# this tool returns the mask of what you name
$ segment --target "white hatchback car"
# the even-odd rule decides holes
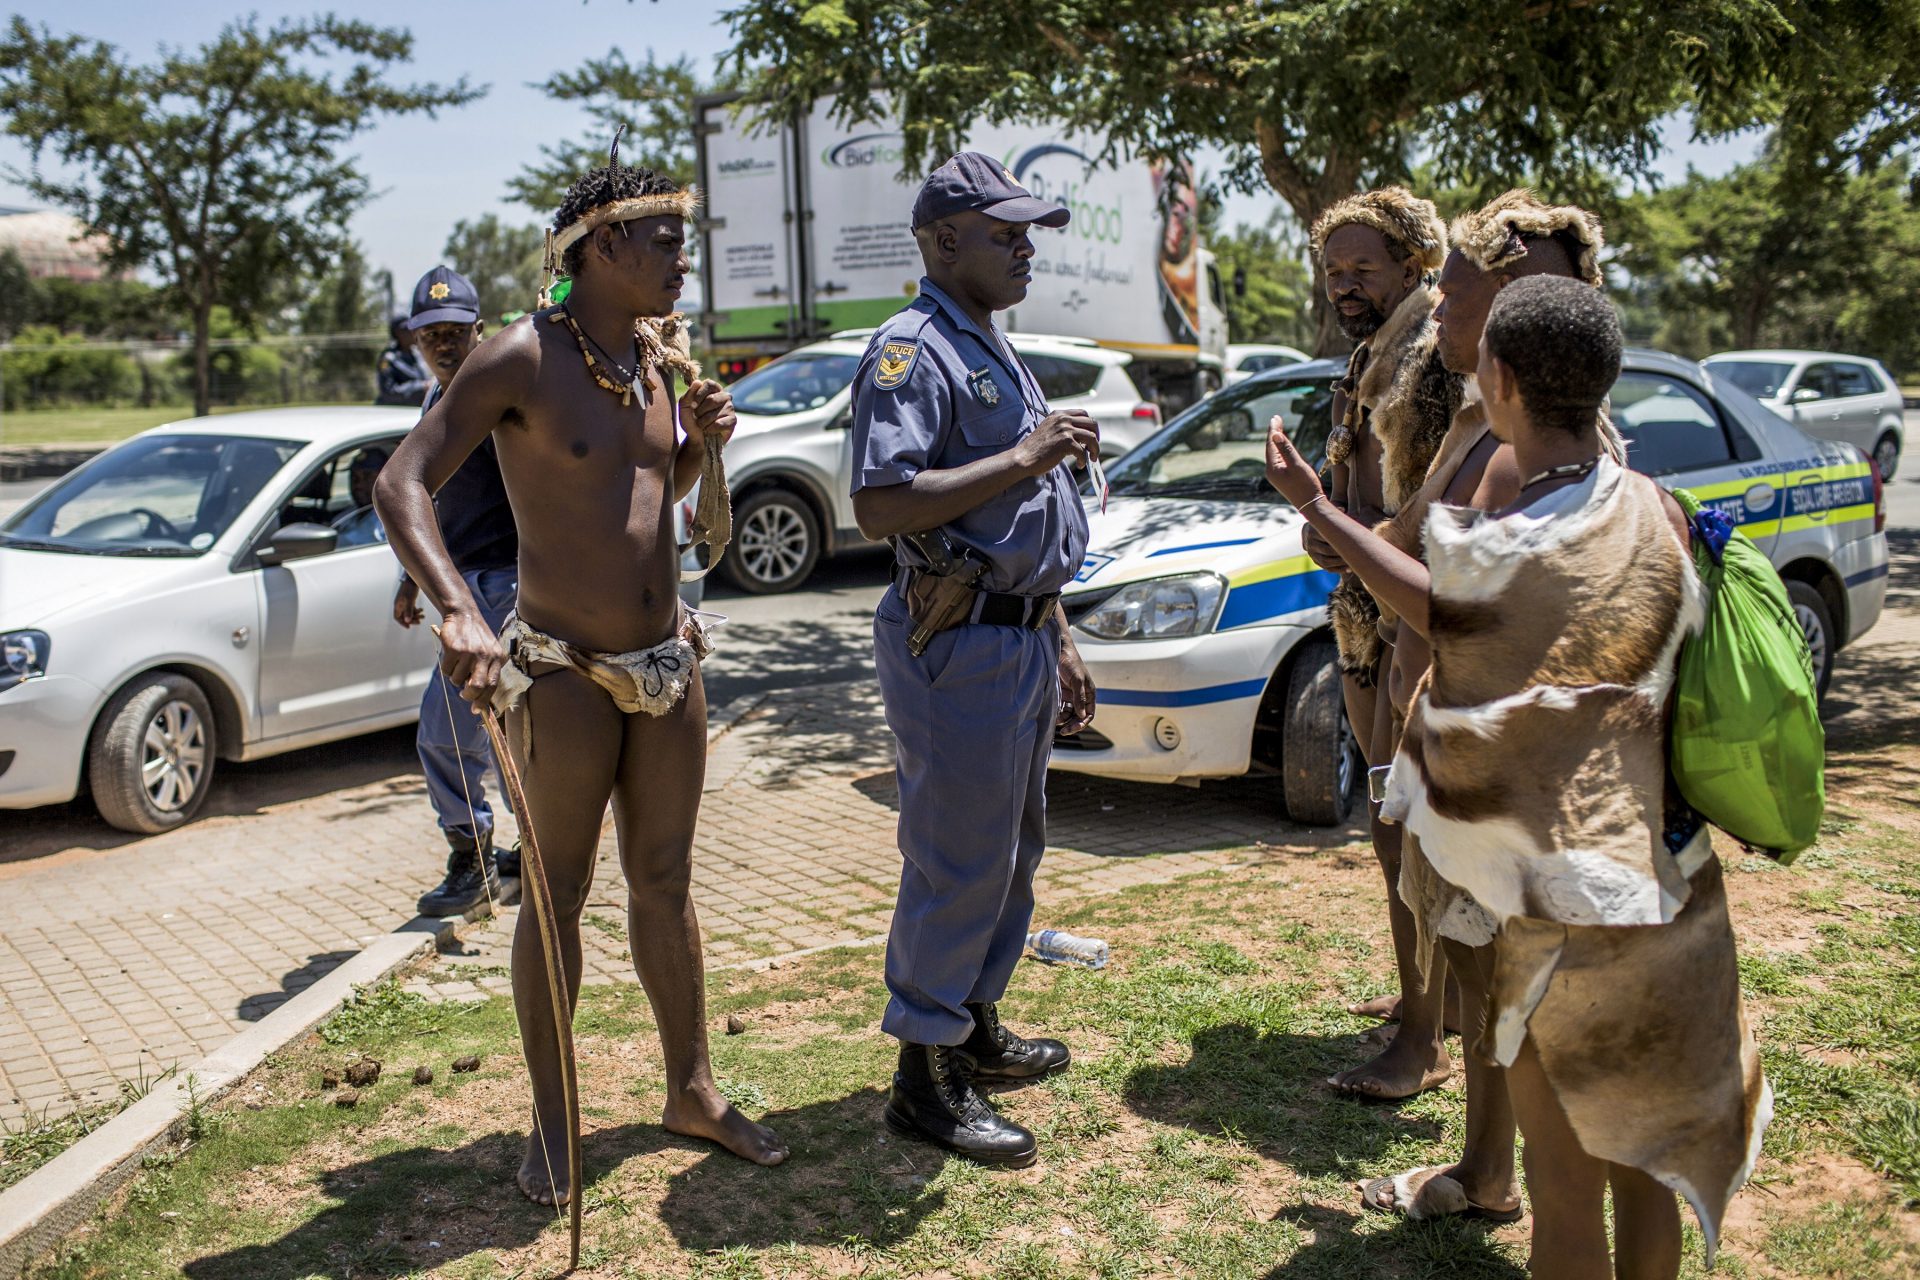
[[[0,810],[66,802],[87,789],[105,820],[125,830],[158,833],[189,821],[206,800],[217,759],[252,760],[413,721],[435,659],[435,641],[425,625],[402,630],[391,617],[399,564],[367,510],[357,512],[349,471],[362,453],[389,454],[419,418],[417,409],[330,406],[250,412],[164,425],[119,444],[52,484],[0,525]],[[697,582],[682,589],[697,604]]]
[[[1276,776],[1275,798],[1296,822],[1325,825],[1344,821],[1356,792],[1360,761],[1346,719],[1325,601],[1337,577],[1316,567],[1302,551],[1302,520],[1265,482],[1266,423],[1277,412],[1308,459],[1322,454],[1340,361],[1322,360],[1257,375],[1198,404],[1110,471],[1109,509],[1093,516],[1089,555],[1060,602],[1098,690],[1098,710],[1090,729],[1055,741],[1053,768],[1146,781],[1179,782],[1252,773]],[[1889,567],[1883,489],[1868,460],[1856,448],[1810,438],[1698,365],[1661,352],[1629,351],[1612,394],[1613,415],[1629,443],[1629,465],[1726,512],[1780,569],[1824,690],[1836,651],[1874,625],[1883,607]]]
[[[740,422],[725,454],[733,496],[735,542],[720,567],[721,574],[740,589],[761,595],[789,591],[803,585],[820,559],[869,544],[858,531],[851,504],[851,381],[873,330],[838,331],[828,340],[796,349],[743,377],[729,387]],[[1110,457],[1124,453],[1161,429],[1160,409],[1144,399],[1127,371],[1133,357],[1077,338],[1013,334],[1010,342],[1037,379],[1054,409],[1085,409],[1100,425],[1104,452]]]
[[[1880,362],[1862,357],[1793,350],[1752,350],[1715,354],[1702,363],[1809,434],[1855,446],[1873,458],[1883,481],[1891,480],[1896,471],[1904,440],[1904,397]]]
[[[1224,379],[1225,385],[1232,385],[1255,374],[1306,362],[1312,359],[1308,354],[1290,346],[1271,344],[1228,344],[1225,354]]]

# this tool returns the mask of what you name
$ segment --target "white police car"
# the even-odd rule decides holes
[[[1324,601],[1337,580],[1305,558],[1298,515],[1264,480],[1266,423],[1277,412],[1305,457],[1321,455],[1341,362],[1323,360],[1255,375],[1188,410],[1111,469],[1109,507],[1093,517],[1089,555],[1061,602],[1099,691],[1098,712],[1088,731],[1055,741],[1054,768],[1164,783],[1255,773],[1274,775],[1288,815],[1305,824],[1333,824],[1346,819],[1362,770],[1344,712]],[[1779,568],[1809,641],[1823,691],[1835,652],[1870,628],[1883,608],[1888,562],[1881,483],[1875,467],[1854,447],[1813,439],[1697,364],[1658,352],[1629,351],[1611,399],[1614,418],[1629,441],[1631,465],[1728,512]]]

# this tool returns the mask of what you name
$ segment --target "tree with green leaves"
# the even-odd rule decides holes
[[[1282,232],[1278,213],[1263,226],[1238,225],[1231,233],[1208,228],[1206,243],[1216,256],[1219,274],[1227,289],[1226,306],[1231,343],[1277,343],[1305,348],[1315,339],[1312,302],[1313,278],[1306,266],[1304,244]]]
[[[188,318],[193,337],[195,412],[207,413],[211,395],[210,339],[215,308],[222,305],[246,325],[283,299],[284,281],[322,269],[347,245],[346,220],[370,198],[370,185],[345,147],[382,116],[436,112],[469,102],[483,93],[462,79],[450,85],[388,83],[388,70],[412,57],[412,38],[406,31],[328,17],[282,21],[265,28],[252,16],[232,23],[196,50],[164,48],[155,63],[137,63],[109,43],[53,34],[15,16],[0,43],[0,109],[7,132],[25,142],[33,161],[30,174],[14,175],[40,198],[67,209],[107,236],[109,267],[153,272]],[[51,153],[71,176],[43,171],[41,161]]]
[[[1868,171],[1838,172],[1814,181],[1785,159],[1778,139],[1759,160],[1717,178],[1691,173],[1685,181],[1631,201],[1635,230],[1615,260],[1630,278],[1623,300],[1630,317],[1645,317],[1653,344],[1696,357],[1727,348],[1780,347],[1840,350],[1874,356],[1896,371],[1920,369],[1920,335],[1913,326],[1913,299],[1920,294],[1920,207],[1907,161],[1894,160]]]
[[[631,61],[617,46],[604,57],[589,59],[573,70],[559,71],[535,85],[554,100],[581,104],[590,122],[582,138],[542,147],[542,158],[508,182],[509,197],[549,217],[569,186],[583,174],[604,163],[610,141],[623,125],[622,161],[665,173],[683,182],[690,180],[693,167],[693,103],[696,97],[730,88],[733,77],[705,78],[691,56],[662,62],[650,48],[640,62]]]
[[[1472,6],[1417,0],[1205,0],[1182,4],[1046,0],[742,0],[724,14],[736,38],[733,60],[762,111],[783,116],[833,94],[840,118],[860,122],[899,112],[910,165],[953,146],[973,120],[1049,119],[1108,137],[1113,148],[1181,156],[1211,144],[1227,149],[1229,186],[1273,189],[1305,228],[1336,200],[1359,188],[1405,177],[1416,154],[1441,178],[1491,196],[1527,172],[1559,189],[1595,170],[1643,176],[1659,151],[1659,121],[1687,109],[1704,137],[1778,120],[1801,140],[1832,139],[1818,162],[1909,137],[1920,90],[1920,0],[1484,0]],[[1317,349],[1331,351],[1339,340],[1316,289]]]
[[[531,310],[541,285],[544,232],[540,226],[510,226],[491,213],[472,221],[462,220],[453,227],[443,251],[446,263],[467,277],[478,291],[480,317],[491,326],[498,324],[503,313]]]

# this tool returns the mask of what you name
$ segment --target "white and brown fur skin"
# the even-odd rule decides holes
[[[1592,476],[1504,519],[1437,505],[1425,519],[1433,664],[1413,695],[1383,810],[1418,840],[1414,861],[1473,896],[1499,928],[1485,1049],[1504,1066],[1530,1041],[1582,1146],[1595,1157],[1640,1169],[1685,1197],[1699,1215],[1711,1261],[1726,1207],[1751,1170],[1772,1105],[1740,1004],[1736,958],[1721,874],[1704,827],[1677,856],[1664,847],[1667,704],[1678,646],[1704,616],[1702,588],[1652,482],[1604,459]]]
[[[1389,517],[1420,491],[1463,398],[1464,378],[1445,369],[1437,350],[1437,329],[1431,318],[1438,300],[1429,286],[1422,285],[1403,301],[1365,345],[1368,355],[1351,400],[1350,418],[1365,410],[1365,427],[1380,441],[1384,506]],[[1374,683],[1384,645],[1380,634],[1381,608],[1355,575],[1345,575],[1329,598],[1329,612],[1344,673],[1366,687]]]

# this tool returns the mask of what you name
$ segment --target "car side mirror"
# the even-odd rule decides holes
[[[1804,403],[1819,400],[1823,398],[1821,391],[1815,387],[1804,386],[1796,389],[1790,397],[1790,402],[1794,404]]]
[[[846,408],[829,420],[825,425],[824,429],[828,431],[850,430],[852,423],[852,411],[850,404]]]
[[[269,567],[282,565],[290,561],[327,554],[336,549],[340,533],[330,526],[306,522],[298,522],[281,527],[256,549],[256,556],[261,565]]]

